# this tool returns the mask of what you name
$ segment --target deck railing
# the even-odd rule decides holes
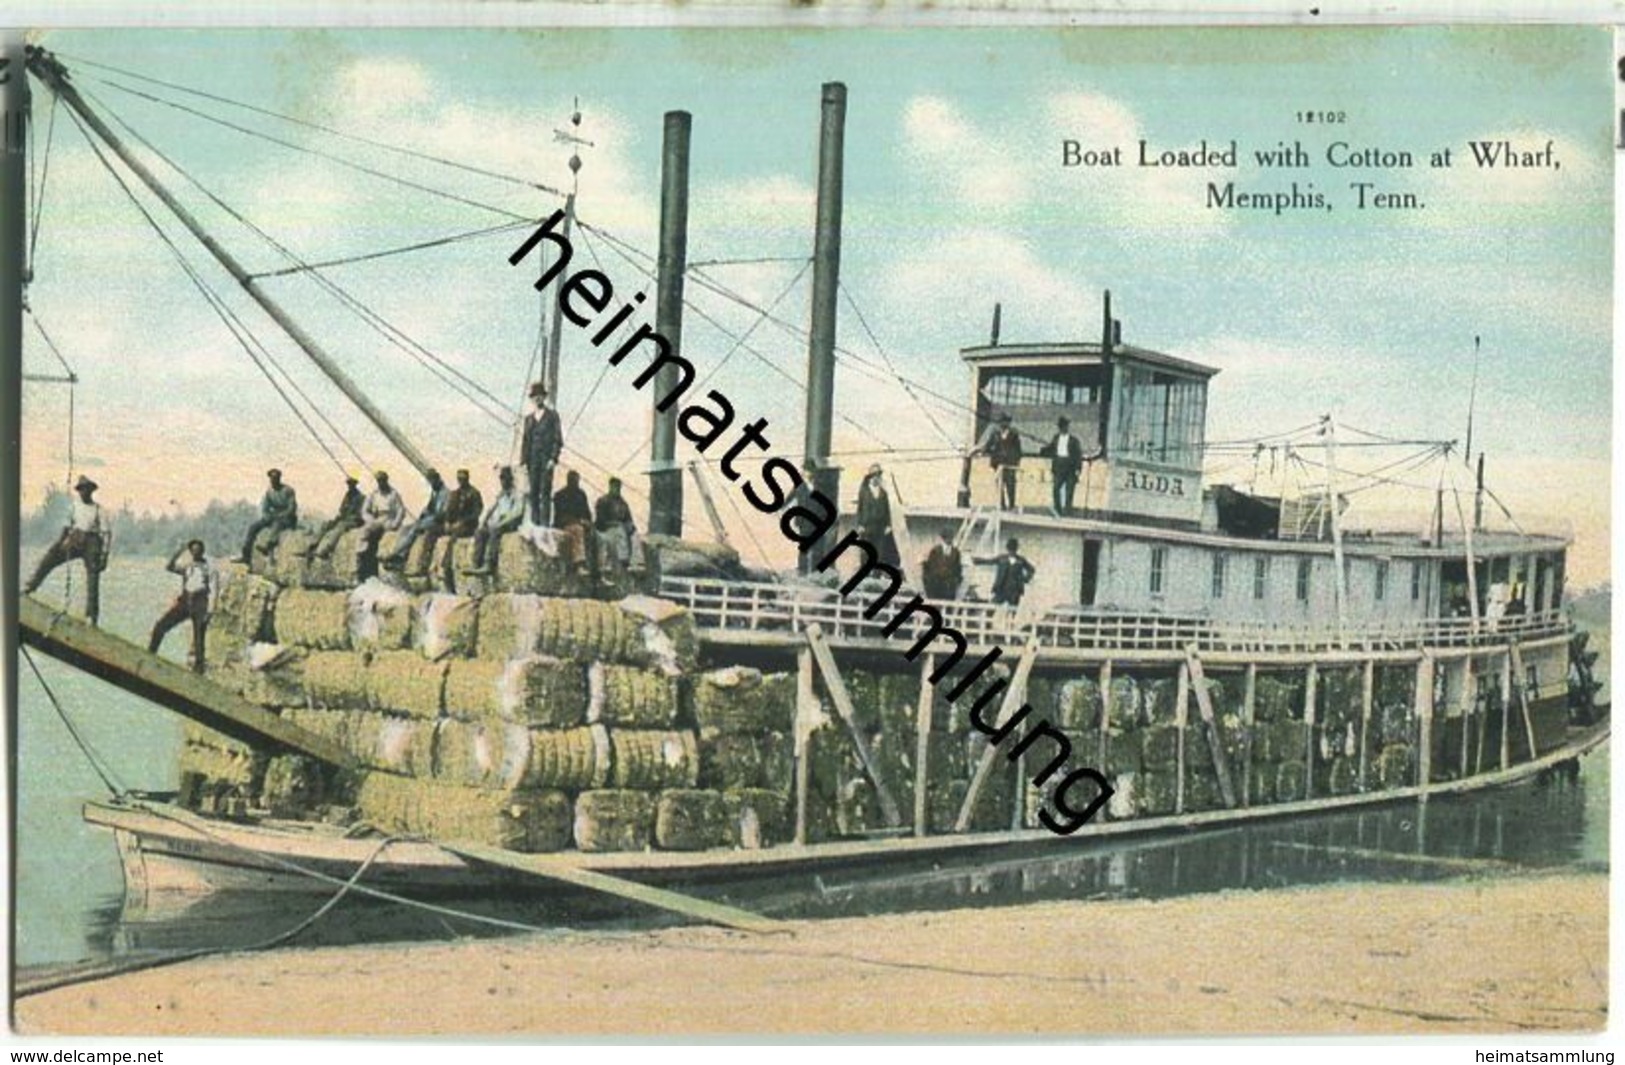
[[[1429,647],[1469,647],[1562,634],[1566,624],[1561,610],[1507,616],[1495,620],[1460,617],[1352,624],[1344,627],[1218,620],[1191,616],[1122,613],[1075,609],[1050,611],[1036,617],[986,602],[933,602],[947,624],[962,633],[972,645],[1002,644],[1020,640],[1034,627],[1042,647],[1181,652],[1192,645],[1204,653],[1362,651],[1403,651]],[[849,596],[809,586],[667,576],[661,582],[662,595],[691,609],[701,630],[739,631],[793,636],[816,622],[830,638],[892,640],[909,644],[927,627],[917,613],[889,637],[881,630],[909,596],[902,593],[866,618],[865,611],[875,601],[860,588]]]

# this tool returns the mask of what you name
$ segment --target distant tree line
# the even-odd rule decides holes
[[[104,512],[112,523],[114,555],[168,556],[189,539],[203,539],[211,556],[234,556],[239,550],[249,525],[258,515],[258,503],[241,500],[228,503],[213,499],[201,513],[134,511],[127,503],[119,509],[104,505]],[[20,516],[19,541],[40,548],[55,540],[69,519],[73,495],[67,490],[53,483],[38,506]],[[324,520],[323,515],[300,515],[308,522]]]

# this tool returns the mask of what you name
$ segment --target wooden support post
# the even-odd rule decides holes
[[[1461,712],[1461,747],[1458,763],[1458,779],[1466,778],[1468,763],[1468,741],[1474,703],[1476,699],[1476,677],[1473,667],[1473,660],[1470,656],[1461,660],[1462,675],[1458,701]]]
[[[934,687],[928,678],[935,668],[935,653],[928,653],[921,664],[920,677],[920,688],[916,718],[917,739],[916,750],[914,808],[914,835],[920,838],[928,834],[928,807],[929,757]]]
[[[1375,661],[1367,660],[1364,666],[1362,680],[1362,709],[1358,756],[1357,787],[1363,793],[1366,789],[1369,751],[1369,727],[1374,705],[1375,677]]]
[[[1425,800],[1431,785],[1432,741],[1432,730],[1434,703],[1434,678],[1435,660],[1425,651],[1417,665],[1414,700],[1414,709],[1417,716],[1419,729],[1417,785],[1420,789],[1420,797]]]
[[[1304,718],[1306,738],[1305,779],[1305,799],[1314,798],[1314,763],[1317,752],[1315,726],[1317,722],[1316,710],[1318,683],[1318,670],[1316,664],[1311,661],[1306,672],[1306,686]]]
[[[1001,729],[1025,699],[1025,691],[1040,645],[1037,637],[1034,633],[1029,638],[1013,677],[1005,692],[995,724],[995,730]],[[964,832],[968,830],[976,800],[998,754],[998,747],[990,743],[983,751],[968,787],[966,796],[955,823],[955,832]]]
[[[1096,764],[1101,774],[1106,774],[1109,768],[1107,764],[1108,749],[1108,735],[1111,723],[1113,668],[1112,660],[1108,658],[1100,666],[1099,679],[1101,711],[1099,725],[1098,756]]]
[[[1501,726],[1499,763],[1502,770],[1508,769],[1510,762],[1509,736],[1510,732],[1510,712],[1512,697],[1512,684],[1511,679],[1512,657],[1510,649],[1503,657],[1501,673]]]
[[[806,638],[826,687],[837,710],[846,725],[867,775],[873,784],[883,817],[889,827],[896,827],[902,824],[901,811],[880,773],[875,759],[858,725],[855,710],[836,664],[832,653],[819,625],[815,623],[807,627]]]
[[[1205,673],[1195,644],[1186,647],[1186,663],[1197,706],[1205,726],[1211,755],[1217,775],[1222,800],[1227,808],[1236,808],[1236,798],[1223,748],[1217,719],[1205,681]]]
[[[1530,762],[1539,755],[1530,713],[1526,671],[1524,665],[1519,644],[1515,641],[1510,644],[1510,654],[1513,672],[1513,686],[1518,698],[1526,735]]]
[[[1175,718],[1177,728],[1176,739],[1176,775],[1175,814],[1182,814],[1184,810],[1186,763],[1186,729],[1188,721],[1188,707],[1190,688],[1188,667],[1182,663],[1178,668],[1177,679]]]
[[[1243,769],[1242,802],[1244,806],[1250,806],[1253,791],[1251,780],[1255,740],[1257,663],[1248,663],[1246,669],[1243,708],[1243,720],[1247,731],[1246,760]]]
[[[807,843],[807,825],[810,771],[810,735],[817,712],[817,699],[814,689],[814,665],[811,649],[802,649],[797,652],[798,672],[794,744],[795,760],[795,842],[800,845]]]

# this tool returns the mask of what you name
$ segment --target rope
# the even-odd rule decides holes
[[[811,261],[807,256],[773,257],[768,257],[719,259],[690,262],[686,269],[692,270],[718,266],[769,264],[785,264],[807,262]]]
[[[443,246],[528,227],[534,223],[530,220],[503,223],[392,248],[308,263],[282,269],[247,274],[250,280],[279,277],[344,265],[349,265]]]
[[[143,812],[183,826],[231,849],[320,882],[341,886],[350,882],[274,854],[250,849],[189,819],[183,819],[152,805],[142,804],[140,808]],[[540,932],[548,930],[538,926],[460,910],[396,894],[389,891],[354,883],[348,889],[356,893],[440,915],[522,932]]]
[[[574,413],[569,424],[566,428],[566,434],[573,431],[613,367],[606,359],[596,378]],[[600,273],[604,273],[603,266],[595,247],[588,238],[588,234],[583,230],[581,234],[581,243],[586,249]],[[542,325],[545,332],[547,326],[546,301],[544,296],[543,303]],[[533,358],[541,352],[540,338]]]
[[[96,82],[148,101],[182,112],[250,137],[260,139],[291,150],[324,159],[351,170],[422,193],[517,220],[531,222],[530,216],[401,177],[364,165],[334,154],[309,147],[211,115],[206,112],[102,78],[91,78]]]
[[[114,167],[76,115],[70,111],[70,117],[92,149],[98,160],[113,178],[143,218],[169,249],[185,273],[284,402],[330,460],[342,472],[345,466],[282,387],[254,349],[258,342],[248,343],[254,336],[224,302],[206,283],[186,258],[174,241],[163,229]],[[268,351],[260,347],[266,359],[273,362]]]
[[[955,441],[945,430],[935,415],[923,401],[910,383],[897,369],[893,361],[871,327],[846,285],[838,283],[838,287],[870,341],[905,391],[929,421],[938,434],[951,447],[955,446]]]
[[[126,789],[116,783],[111,769],[97,753],[80,732],[61,704],[53,690],[38,667],[29,647],[20,645],[19,649],[44,692],[50,704],[93,770],[114,798],[123,795]]]
[[[699,382],[695,385],[696,392],[707,384],[726,364],[771,313],[799,283],[813,263],[808,259],[799,270],[773,300],[771,304],[756,317],[745,331],[736,338],[733,344]]]
[[[57,96],[53,94],[47,129],[46,143],[41,163],[39,175],[35,185],[35,194],[33,208],[33,221],[29,243],[28,262],[31,268],[36,258],[37,245],[45,200],[45,196],[59,100]],[[33,125],[31,122],[29,128],[31,141],[30,146],[31,156],[33,152]]]
[[[492,393],[425,347],[333,281],[308,264],[297,254],[220,197],[161,150],[103,102],[87,93],[124,130],[216,205],[310,275],[322,287],[393,345],[408,355],[472,405],[505,424],[513,416]],[[322,418],[342,441],[343,436],[321,410],[312,404]],[[345,445],[364,467],[365,462],[345,440]],[[479,393],[486,401],[471,395],[471,391]]]
[[[193,96],[224,104],[340,138],[410,157],[563,197],[565,193],[549,185],[489,169],[368,138],[252,104],[159,79],[130,70],[59,52],[59,56],[79,64],[110,71],[131,78]]]

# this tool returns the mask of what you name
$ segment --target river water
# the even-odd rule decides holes
[[[1424,812],[1413,804],[1135,841],[1066,846],[1033,859],[944,868],[926,861],[879,877],[790,875],[734,893],[701,887],[696,892],[782,917],[833,917],[887,911],[1005,904],[1043,899],[1152,898],[1229,889],[1256,890],[1335,881],[1424,880],[1463,875],[1493,875],[1515,867],[1608,869],[1609,750],[1607,745],[1583,759],[1578,779],[1548,779],[1473,797],[1432,799]],[[111,836],[82,823],[81,803],[108,793],[26,662],[21,663],[15,962],[22,968],[53,966],[113,955],[253,944],[302,922],[316,901],[219,900],[169,922],[122,922],[122,878]],[[36,654],[33,661],[79,732],[121,787],[154,791],[173,790],[181,731],[175,715]],[[493,931],[474,922],[348,899],[290,942],[298,945],[453,937]],[[173,595],[175,580],[156,560],[122,559],[103,576],[103,625],[111,632],[140,641]],[[650,927],[664,919],[572,904],[485,900],[457,903],[460,907],[544,928],[587,922],[600,927]],[[184,655],[190,632],[184,625],[172,633],[166,651],[177,659]],[[62,603],[61,576],[41,591],[47,602]]]

